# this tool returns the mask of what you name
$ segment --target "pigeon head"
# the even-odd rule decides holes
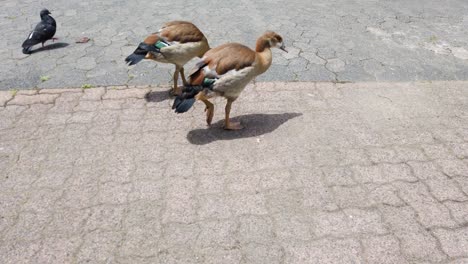
[[[50,14],[52,13],[47,9],[42,9],[44,10],[41,10],[40,14],[41,18]]]

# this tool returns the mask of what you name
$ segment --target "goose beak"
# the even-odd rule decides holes
[[[280,49],[287,53],[289,52],[287,51],[285,46],[283,42],[279,48]]]

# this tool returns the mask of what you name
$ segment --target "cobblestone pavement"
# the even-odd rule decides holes
[[[368,83],[342,84],[301,82],[260,82],[249,86],[233,108],[233,115],[248,127],[241,132],[228,132],[221,129],[223,101],[218,101],[214,128],[206,129],[202,104],[196,104],[195,110],[183,115],[175,115],[169,108],[170,102],[161,88],[141,88],[111,87],[106,88],[24,91],[0,92],[0,263],[254,263],[454,263],[468,263],[468,82]],[[149,102],[142,98],[150,91]]]
[[[129,68],[124,63],[124,59],[148,33],[156,31],[166,21],[176,19],[190,20],[197,24],[208,37],[212,46],[231,41],[241,42],[253,47],[257,37],[268,28],[282,34],[289,49],[289,53],[275,52],[274,63],[268,74],[258,79],[264,81],[409,81],[424,80],[468,80],[468,7],[465,0],[447,0],[442,2],[437,0],[397,0],[393,1],[377,0],[320,0],[310,1],[300,0],[282,1],[278,0],[262,1],[243,0],[239,1],[196,1],[174,0],[165,2],[148,0],[134,1],[75,1],[61,0],[49,1],[3,0],[0,12],[0,31],[2,38],[0,45],[0,89],[81,87],[86,84],[95,86],[164,84],[171,81],[172,66],[147,62]],[[49,8],[58,22],[57,36],[62,44],[51,45],[54,49],[38,52],[28,56],[21,53],[21,45],[28,33],[39,20],[39,10],[43,7]],[[75,44],[75,40],[83,36],[93,39],[88,44]]]

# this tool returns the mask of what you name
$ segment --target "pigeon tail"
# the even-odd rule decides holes
[[[22,51],[24,55],[25,54],[31,54],[32,46],[25,46],[27,47],[23,47]]]

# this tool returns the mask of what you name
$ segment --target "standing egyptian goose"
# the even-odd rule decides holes
[[[236,43],[230,43],[219,46],[208,51],[198,63],[190,76],[190,85],[185,87],[182,94],[175,99],[173,107],[177,113],[182,113],[189,110],[196,100],[200,100],[206,104],[207,122],[211,126],[214,110],[214,105],[207,99],[217,96],[223,96],[228,100],[225,109],[225,123],[224,128],[230,130],[236,130],[244,128],[239,122],[232,122],[229,118],[232,103],[236,100],[247,84],[257,76],[265,72],[270,66],[272,62],[272,55],[271,48],[277,47],[286,52],[282,37],[274,32],[268,31],[259,38],[256,43],[256,50],[254,51],[243,45]]]
[[[174,64],[176,68],[173,77],[174,85],[172,93],[177,94],[179,93],[177,84],[180,72],[184,86],[188,84],[185,78],[183,66],[189,61],[195,57],[202,57],[210,48],[207,40],[203,33],[192,23],[184,21],[173,21],[165,24],[157,33],[153,33],[147,37],[145,39],[132,54],[128,56],[125,60],[129,65],[133,65],[144,59],[149,59],[164,63],[170,63]]]

